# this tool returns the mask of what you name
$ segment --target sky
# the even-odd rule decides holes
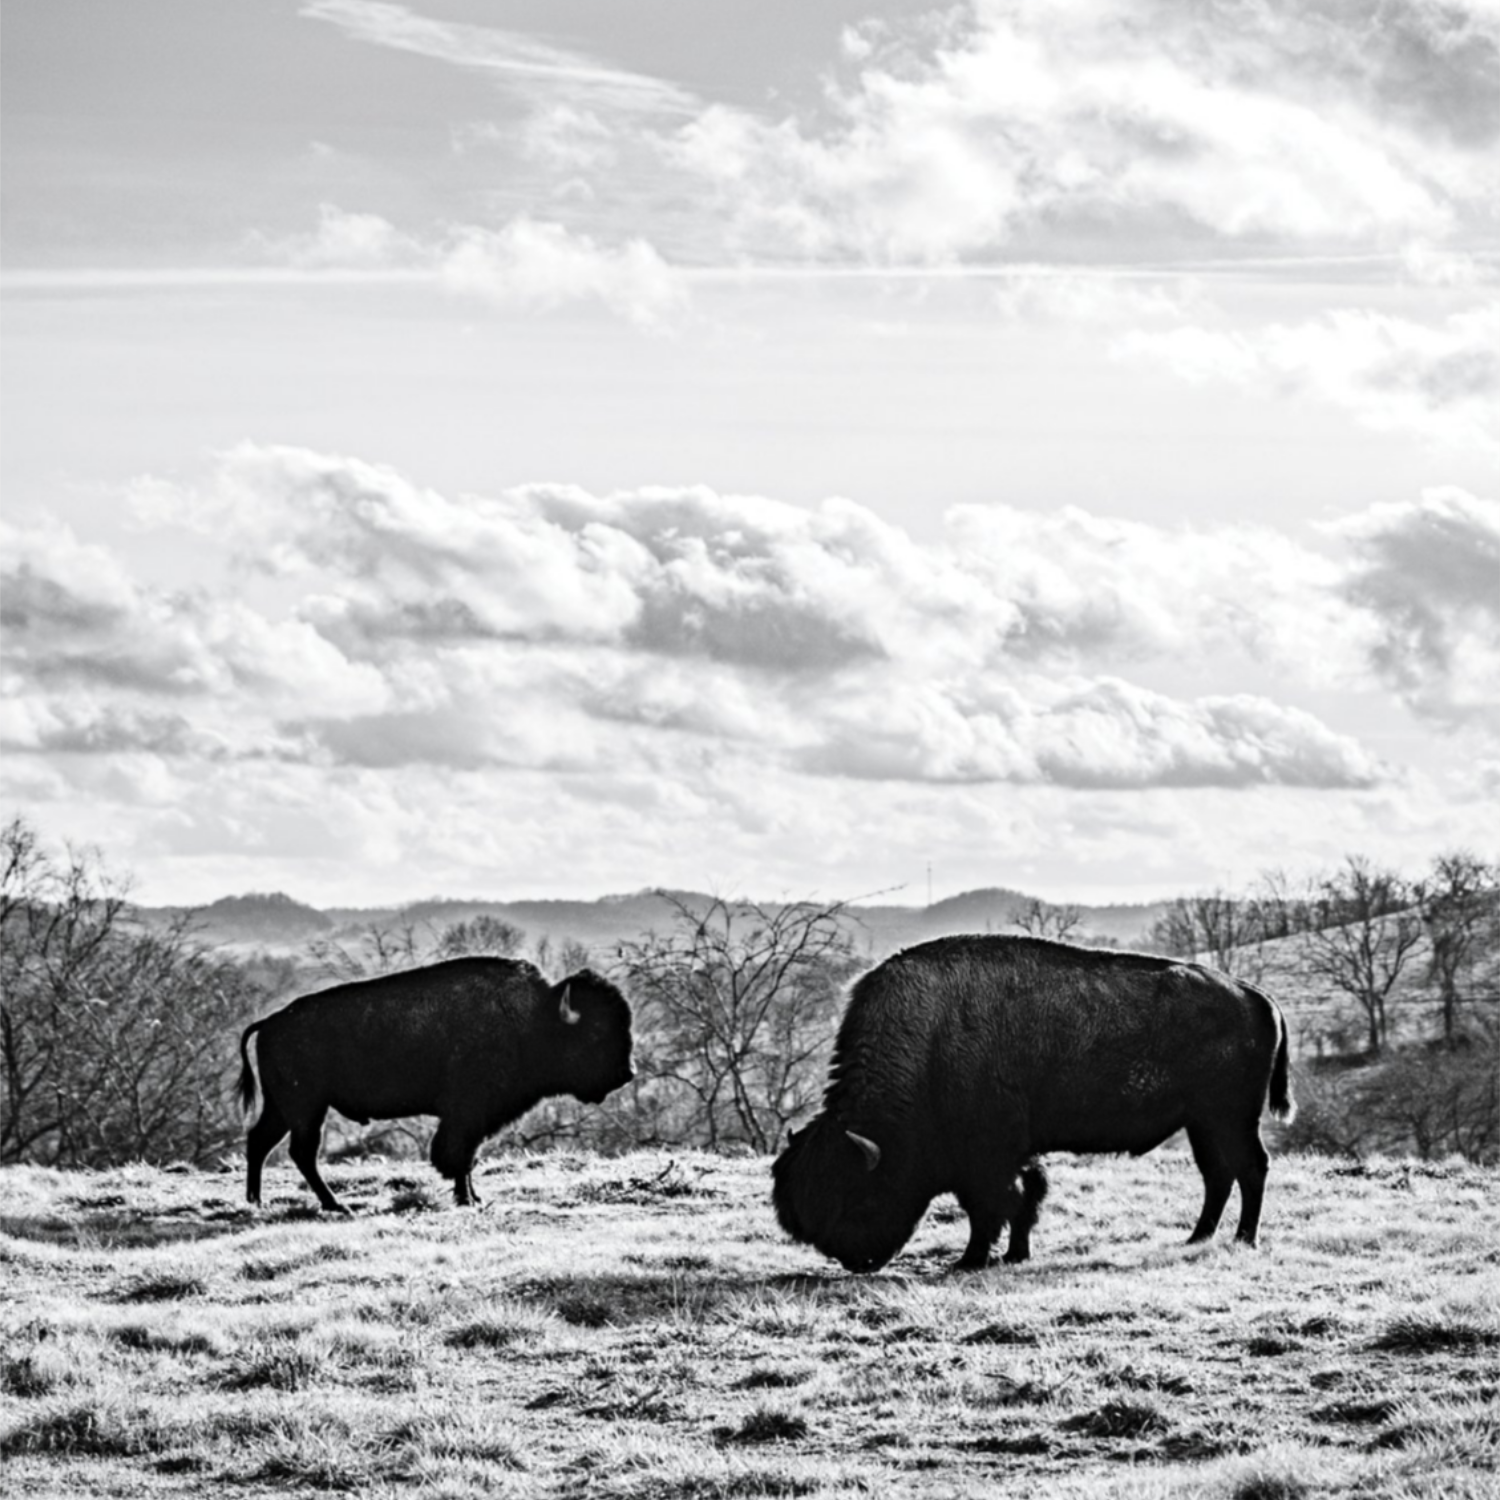
[[[1414,874],[1443,851],[1500,852],[1500,0],[885,0],[265,0],[229,8],[188,0],[6,0],[0,51],[0,812],[102,853],[148,904],[278,889],[319,907],[447,897],[586,897],[664,885],[764,898],[925,900],[996,884],[1063,901],[1138,901],[1326,869],[1354,852]]]

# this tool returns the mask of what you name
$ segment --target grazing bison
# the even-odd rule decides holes
[[[631,1079],[631,1014],[618,988],[586,969],[551,987],[531,963],[506,958],[468,957],[352,983],[302,997],[243,1031],[239,1094],[247,1113],[257,1090],[247,1051],[249,1037],[259,1031],[258,1061],[265,1104],[247,1139],[247,1199],[258,1204],[264,1158],[290,1132],[290,1155],[326,1211],[344,1211],[319,1174],[317,1160],[323,1122],[330,1107],[357,1123],[422,1114],[439,1117],[429,1155],[438,1172],[453,1181],[459,1205],[476,1201],[470,1174],[479,1144],[544,1098],[565,1093],[594,1104]]]
[[[933,1198],[951,1191],[969,1217],[970,1239],[956,1269],[983,1268],[1005,1223],[1012,1229],[1005,1260],[1023,1261],[1047,1182],[1036,1157],[1050,1151],[1147,1153],[1184,1127],[1204,1183],[1204,1202],[1190,1241],[1210,1238],[1236,1181],[1242,1197],[1237,1239],[1255,1245],[1268,1161],[1257,1124],[1268,1095],[1273,1114],[1289,1119],[1286,1025],[1276,1004],[1253,987],[1193,963],[1143,954],[1087,949],[1029,937],[966,936],[931,941],[896,954],[856,982],[840,1027],[821,1114],[790,1139],[774,1166],[774,1206],[784,1230],[859,1273],[879,1269],[906,1243]]]

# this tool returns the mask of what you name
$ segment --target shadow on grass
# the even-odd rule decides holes
[[[563,1275],[523,1281],[508,1289],[508,1294],[545,1312],[554,1313],[564,1324],[584,1328],[619,1327],[673,1318],[695,1321],[717,1318],[745,1302],[764,1297],[810,1297],[836,1306],[856,1302],[883,1285],[878,1279],[835,1273],[753,1275],[671,1271],[661,1274],[646,1271]]]
[[[82,1213],[64,1218],[56,1216],[0,1216],[0,1234],[15,1239],[73,1249],[134,1249],[211,1239],[240,1232],[255,1222],[249,1208],[229,1212],[190,1210]]]

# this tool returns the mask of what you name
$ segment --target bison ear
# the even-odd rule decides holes
[[[864,1159],[867,1171],[873,1172],[879,1164],[881,1157],[881,1149],[874,1142],[851,1131],[845,1131],[846,1136],[860,1151]]]
[[[560,1018],[564,1024],[574,1025],[580,1021],[580,1014],[569,1005],[569,992],[571,987],[570,982],[563,985],[559,1011]]]

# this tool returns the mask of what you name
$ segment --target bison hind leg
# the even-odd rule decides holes
[[[347,1214],[348,1210],[333,1194],[321,1176],[317,1162],[326,1107],[306,1120],[292,1126],[289,1153],[308,1185],[315,1193],[323,1210],[328,1212]]]
[[[956,1197],[970,1220],[970,1239],[963,1254],[953,1267],[955,1271],[982,1270],[990,1264],[993,1247],[1008,1220],[1022,1220],[1021,1245],[1025,1249],[1030,1228],[1035,1219],[1035,1209],[1045,1191],[1045,1179],[1038,1164],[1028,1164],[1022,1175],[1024,1187],[1018,1193],[1015,1170],[1002,1171],[978,1186],[971,1184],[957,1190]],[[1007,1260],[1017,1245],[1013,1234]]]
[[[1048,1190],[1048,1181],[1044,1166],[1040,1161],[1033,1160],[1022,1169],[1019,1179],[1019,1199],[1010,1215],[1010,1230],[1008,1246],[1003,1258],[1006,1264],[1019,1264],[1030,1258],[1030,1233],[1035,1225]]]
[[[1243,1154],[1243,1145],[1233,1146],[1226,1131],[1216,1132],[1203,1124],[1193,1124],[1186,1129],[1194,1159],[1203,1178],[1204,1198],[1199,1218],[1188,1240],[1189,1245],[1206,1241],[1214,1235],[1239,1172],[1238,1163]],[[1243,1178],[1241,1178],[1242,1209],[1249,1206]],[[1258,1222],[1259,1202],[1257,1197],[1255,1218]],[[1261,1184],[1265,1180],[1262,1167]]]
[[[246,1195],[247,1202],[258,1205],[261,1200],[262,1169],[266,1158],[288,1133],[289,1126],[269,1097],[265,1097],[259,1120],[248,1131],[246,1145],[247,1173]]]
[[[1236,1231],[1236,1240],[1253,1248],[1258,1244],[1258,1230],[1268,1172],[1269,1156],[1259,1136],[1258,1125],[1252,1124],[1245,1138],[1231,1155],[1231,1161],[1240,1190],[1241,1212]]]

